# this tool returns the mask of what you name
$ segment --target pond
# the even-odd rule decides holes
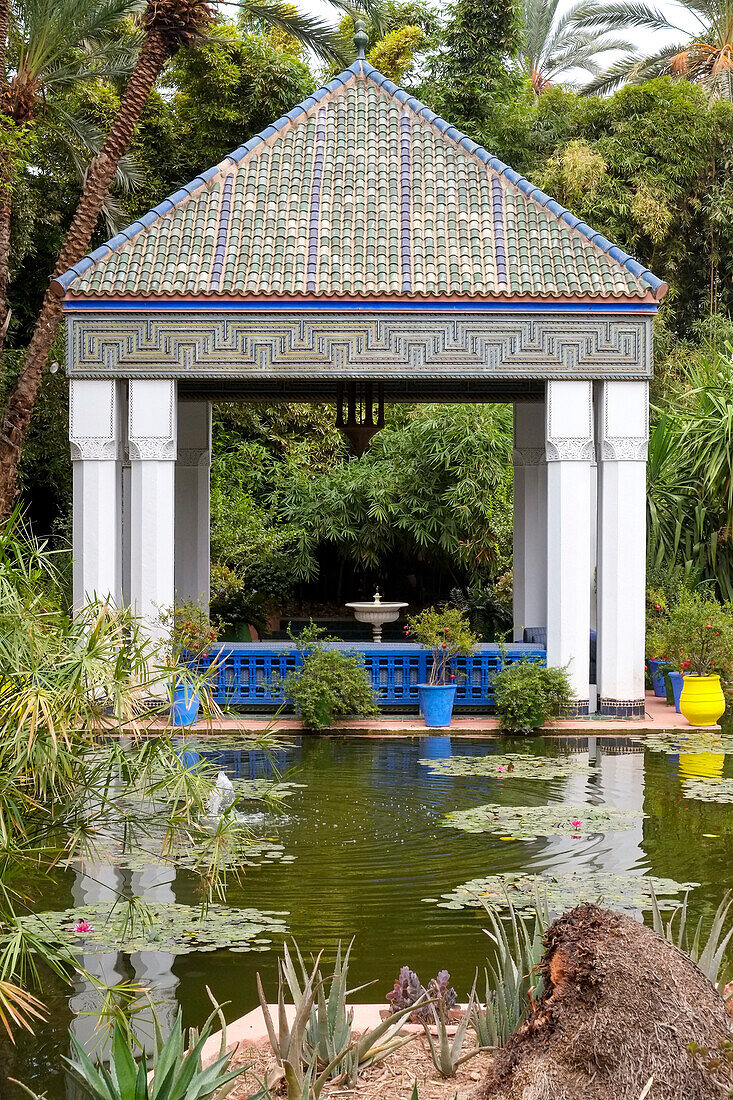
[[[350,976],[353,986],[376,979],[357,999],[382,1001],[403,963],[416,970],[425,984],[440,968],[447,968],[462,998],[490,949],[477,896],[501,896],[504,885],[521,902],[522,876],[538,875],[559,901],[603,895],[632,910],[650,906],[637,877],[655,875],[664,900],[675,901],[674,884],[698,883],[690,893],[691,915],[709,917],[733,879],[733,774],[733,743],[692,741],[681,754],[671,736],[650,742],[617,737],[471,738],[437,736],[383,738],[314,736],[284,740],[273,761],[292,783],[283,816],[254,816],[252,825],[263,841],[262,862],[228,887],[228,905],[276,912],[305,953],[323,948],[332,956],[338,942],[355,938]],[[178,955],[149,947],[130,954],[84,954],[84,963],[108,982],[134,977],[150,986],[163,1019],[182,1005],[185,1023],[200,1023],[208,1013],[207,984],[233,1019],[256,1006],[255,975],[259,970],[266,990],[275,995],[277,953],[284,936],[274,920],[260,951],[242,953],[224,949]],[[72,998],[50,978],[43,988],[53,1016],[32,1038],[20,1035],[17,1047],[1,1046],[0,1080],[14,1075],[55,1100],[67,1097],[59,1057],[68,1050],[67,1028],[76,1013],[75,1031],[82,1039],[93,1031],[94,1018],[84,1014],[95,1001],[88,988],[78,985]],[[197,903],[197,886],[190,869],[124,868],[101,861],[86,876],[64,871],[43,887],[43,909],[63,910],[108,897],[110,885],[128,885],[153,903]],[[237,742],[199,738],[196,747],[235,780],[272,775],[272,761],[261,752],[232,746]]]

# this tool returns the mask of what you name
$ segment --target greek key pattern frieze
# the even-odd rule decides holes
[[[625,315],[594,316],[565,314],[390,314],[356,311],[352,313],[288,314],[272,312],[252,314],[158,314],[147,317],[104,313],[68,319],[68,372],[71,377],[222,378],[365,378],[399,374],[406,377],[443,378],[485,377],[487,373],[506,378],[645,378],[651,375],[651,318]]]

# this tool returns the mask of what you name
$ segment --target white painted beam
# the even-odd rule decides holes
[[[162,638],[164,633],[158,620],[161,613],[174,604],[174,516],[177,419],[176,382],[161,380],[129,380],[128,431],[131,471],[130,498],[130,594],[132,607],[145,622],[151,638]]]
[[[514,435],[513,458],[514,493],[513,538],[513,607],[514,641],[522,641],[524,629],[530,627],[547,628],[547,470],[545,454],[545,402],[525,402],[514,405]]]
[[[121,463],[119,382],[109,380],[70,380],[69,434],[73,467],[73,604],[78,609],[93,599],[108,599],[118,606],[122,600],[121,485]]]
[[[211,403],[206,401],[178,401],[178,453],[175,475],[175,589],[177,601],[190,601],[199,603],[207,612],[210,598],[210,475],[211,453]]]
[[[648,383],[639,381],[609,381],[597,385],[599,495],[597,603],[598,609],[598,682],[601,713],[623,717],[643,717],[645,709],[644,679],[646,537],[646,466],[648,431]]]
[[[594,460],[593,394],[591,381],[548,381],[546,403],[547,514],[547,589],[548,593],[547,658],[550,666],[567,666],[574,698],[572,713],[587,714],[589,706],[589,666],[592,568],[591,557],[591,467]]]

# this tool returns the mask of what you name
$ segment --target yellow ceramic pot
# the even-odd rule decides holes
[[[680,710],[692,726],[710,726],[716,724],[725,711],[725,700],[720,684],[720,677],[716,674],[704,676],[685,674],[680,701]]]

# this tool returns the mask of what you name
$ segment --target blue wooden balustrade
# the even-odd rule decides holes
[[[273,641],[248,643],[221,642],[200,659],[203,667],[208,667],[216,660],[218,664],[211,681],[213,698],[221,706],[274,708],[286,701],[277,687],[278,681],[301,663],[302,658],[292,642]],[[417,686],[427,681],[431,651],[410,643],[345,643],[329,643],[344,652],[359,653],[371,677],[379,705],[386,707],[417,706]],[[494,705],[492,680],[504,664],[514,663],[524,658],[545,665],[546,651],[541,645],[521,643],[500,647],[494,644],[481,644],[471,657],[457,657],[454,663],[457,684],[456,706],[485,709]]]

